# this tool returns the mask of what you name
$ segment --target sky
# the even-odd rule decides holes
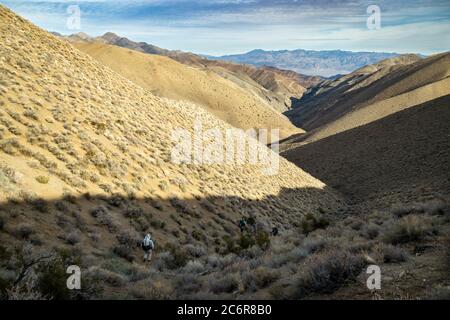
[[[87,0],[81,1],[49,0],[45,1],[31,0],[26,1],[0,0],[2,4],[46,30],[67,34],[83,32],[96,37],[110,31],[135,41],[144,41],[163,48],[212,55],[219,55],[243,53],[254,49],[275,50],[290,50],[294,49],[368,51],[431,54],[450,50],[450,0],[372,0],[200,0],[109,0]],[[80,29],[70,29],[79,24],[66,24],[69,18],[73,23],[74,11],[67,12],[70,5],[78,5],[80,12]],[[369,5],[376,5],[379,9],[380,14],[376,16],[376,11],[368,10]]]

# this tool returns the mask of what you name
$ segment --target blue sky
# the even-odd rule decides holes
[[[31,0],[32,1],[0,0],[0,2],[44,29],[68,34],[80,31],[96,36],[110,31],[137,41],[144,41],[165,48],[215,55],[229,54],[246,52],[258,48],[267,50],[302,49],[328,50],[335,49],[358,51],[410,52],[428,54],[450,50],[450,0],[383,0],[377,1],[355,0],[221,0],[139,0],[117,1],[88,0],[80,1],[49,0],[45,1]],[[67,7],[74,4],[79,5],[81,10],[81,29],[77,31],[68,30],[66,24],[68,16]],[[366,22],[368,17],[367,10],[368,5],[378,5],[381,10],[381,30],[368,30]]]

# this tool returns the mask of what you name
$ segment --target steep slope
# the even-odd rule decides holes
[[[280,112],[283,112],[290,109],[292,105],[292,100],[300,98],[307,89],[300,84],[303,78],[295,73],[291,74],[285,73],[281,70],[275,69],[258,68],[248,65],[243,65],[219,61],[202,60],[205,69],[214,71],[221,76],[234,82],[240,86],[260,97]]]
[[[146,53],[164,55],[169,57],[184,64],[207,70],[211,70],[224,77],[235,82],[235,83],[258,96],[278,110],[285,111],[291,107],[291,98],[300,98],[306,88],[321,81],[320,77],[300,75],[295,72],[266,67],[259,68],[249,65],[245,65],[222,61],[210,60],[195,54],[178,51],[172,51],[163,49],[144,42],[135,42],[123,37],[118,36],[112,33],[108,33],[100,37],[94,38],[97,41],[122,47]]]
[[[448,173],[450,172],[450,95],[442,97],[396,113],[363,126],[346,131],[288,151],[282,154],[287,158],[339,190],[355,202],[373,201],[382,207],[395,203],[419,201],[419,196],[450,195],[450,182]]]
[[[398,54],[392,53],[362,52],[355,52],[336,50],[326,51],[304,50],[294,50],[266,51],[259,49],[244,54],[230,55],[218,57],[209,57],[212,59],[230,61],[258,66],[270,66],[285,69],[292,70],[301,74],[328,77],[338,74],[346,74],[351,72],[366,65],[373,64],[384,59],[395,57]]]
[[[302,130],[295,128],[286,117],[275,111],[267,104],[253,95],[249,94],[233,83],[221,77],[210,71],[204,71],[181,64],[167,57],[156,55],[150,55],[118,47],[92,42],[75,42],[75,46],[128,79],[148,90],[158,96],[173,99],[193,102],[202,106],[223,120],[238,128],[245,129],[280,129],[281,137],[287,137]]]
[[[166,55],[170,54],[170,50],[163,49],[159,47],[143,42],[134,42],[124,37],[120,37],[113,33],[109,32],[104,34],[104,35],[100,37],[96,37],[95,40],[102,43],[114,45],[146,53],[162,55]]]
[[[318,211],[319,207],[332,211],[338,207],[340,199],[330,192],[324,184],[287,161],[276,156],[279,161],[279,173],[271,177],[262,173],[267,164],[238,163],[218,164],[173,163],[171,156],[175,143],[172,139],[174,130],[184,129],[192,135],[195,121],[201,120],[204,128],[236,131],[196,105],[159,98],[76,49],[71,45],[36,27],[0,5],[0,66],[1,70],[0,123],[0,212],[7,220],[0,234],[1,243],[12,244],[27,238],[20,236],[21,226],[26,224],[42,247],[63,247],[69,245],[66,235],[72,231],[78,234],[79,249],[85,252],[94,252],[97,257],[105,257],[114,245],[122,244],[118,232],[126,230],[137,232],[150,230],[161,246],[167,241],[197,243],[192,235],[201,234],[202,243],[212,250],[214,241],[220,245],[222,236],[236,233],[235,221],[243,214],[251,213],[267,225],[277,224],[282,228],[290,228],[293,222],[306,213]],[[201,152],[196,143],[193,148],[195,152]],[[224,150],[219,144],[216,153]]]
[[[286,113],[291,120],[298,125],[303,125],[310,133],[299,139],[305,142],[314,141],[370,122],[421,103],[432,100],[450,93],[450,53],[444,53],[424,59],[410,55],[402,56],[384,61],[374,65],[365,67],[351,74],[337,79],[324,82],[311,89],[296,104],[296,108]]]

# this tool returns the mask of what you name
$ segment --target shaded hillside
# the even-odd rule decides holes
[[[450,195],[450,181],[449,177],[450,167],[450,94],[420,105],[401,111],[369,124],[334,135],[285,152],[285,157],[340,191],[354,202],[376,202],[379,207],[398,202],[413,202],[424,196]]]
[[[229,55],[218,57],[211,57],[211,59],[230,61],[258,66],[270,66],[282,69],[292,70],[298,73],[307,75],[329,77],[338,74],[345,74],[353,71],[366,65],[373,64],[384,59],[395,57],[398,54],[392,53],[362,52],[354,52],[337,50],[325,51],[303,50],[293,50],[267,51],[259,49],[242,54]]]
[[[392,60],[386,60],[376,65],[365,67],[352,74],[333,80],[324,82],[309,90],[301,100],[296,103],[296,108],[285,113],[296,125],[302,125],[310,132],[299,140],[305,142],[314,141],[368,123],[418,104],[426,102],[450,93],[450,53],[444,53],[424,59],[409,55],[396,57]]]
[[[75,46],[103,64],[140,86],[158,96],[183,101],[189,101],[202,106],[221,119],[238,128],[245,129],[280,129],[281,137],[287,137],[294,133],[303,132],[291,124],[287,118],[274,110],[262,100],[253,95],[248,93],[233,83],[221,77],[210,71],[204,71],[181,64],[167,57],[156,55],[150,55],[115,46],[92,42],[75,42]]]

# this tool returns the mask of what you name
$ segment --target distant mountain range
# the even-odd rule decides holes
[[[208,59],[231,61],[237,63],[250,64],[256,66],[268,66],[295,71],[300,74],[330,77],[340,74],[348,74],[364,66],[376,63],[382,60],[398,56],[396,53],[368,52],[356,52],[336,50],[326,51],[302,50],[303,49],[294,50],[266,51],[259,49],[243,54],[228,55],[217,57],[207,56]]]

